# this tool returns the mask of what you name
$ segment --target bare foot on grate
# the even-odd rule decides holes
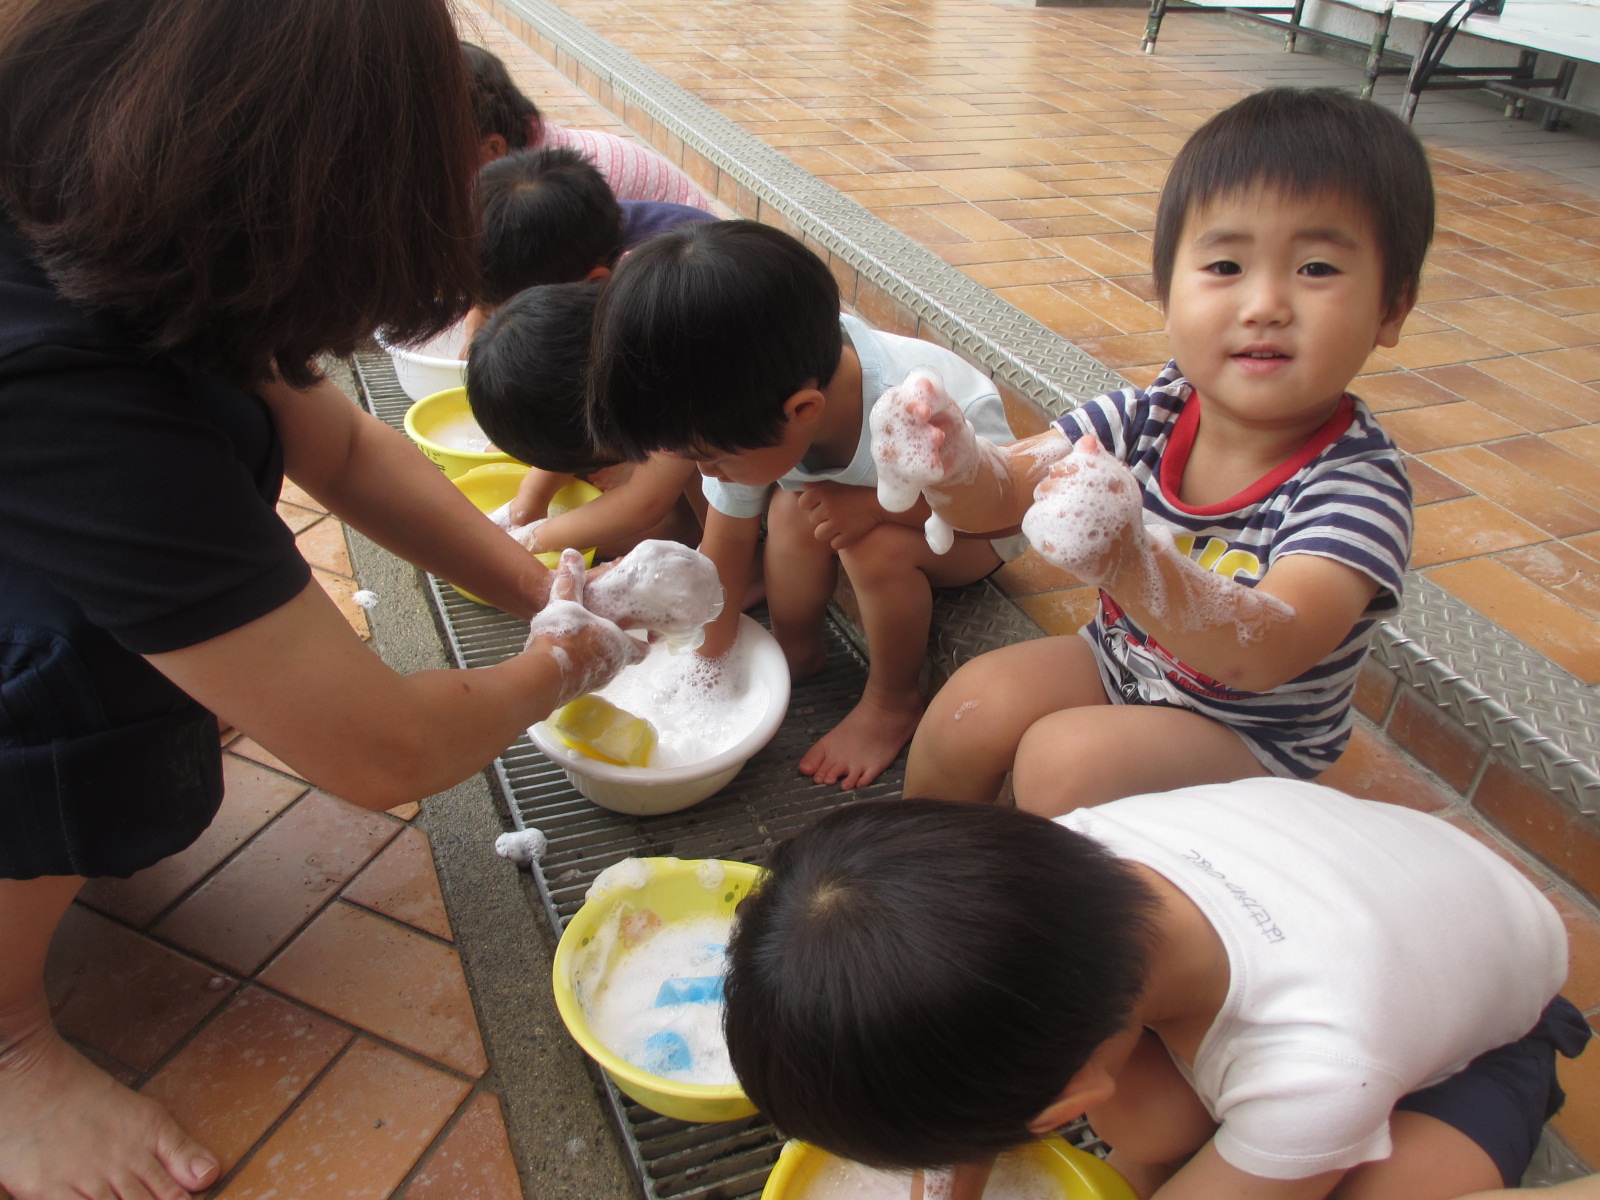
[[[183,1200],[213,1183],[220,1172],[217,1159],[181,1130],[162,1106],[125,1088],[89,1062],[46,1025],[10,1043],[0,1040],[0,1183],[17,1200],[93,1197],[102,1200]]]
[[[821,784],[838,784],[844,791],[865,786],[875,780],[892,762],[916,730],[924,705],[914,690],[907,699],[897,702],[885,703],[865,694],[852,711],[809,750],[799,763],[799,771]]]

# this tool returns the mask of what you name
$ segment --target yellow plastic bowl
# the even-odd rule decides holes
[[[1136,1193],[1117,1171],[1098,1157],[1077,1149],[1057,1135],[1024,1146],[1007,1153],[1022,1156],[1046,1172],[1059,1186],[1066,1200],[1138,1200]],[[832,1157],[815,1146],[791,1140],[785,1146],[761,1194],[761,1200],[802,1200],[816,1174]]]
[[[453,479],[473,469],[487,464],[500,463],[520,465],[516,459],[502,451],[478,452],[461,449],[436,439],[452,425],[473,419],[465,388],[455,387],[426,396],[407,408],[403,423],[405,431],[428,458],[441,468],[448,477]]]
[[[560,938],[554,959],[552,977],[556,1006],[572,1038],[601,1066],[619,1089],[638,1103],[662,1115],[690,1122],[721,1122],[751,1116],[756,1110],[737,1084],[713,1085],[679,1082],[648,1073],[609,1050],[590,1029],[579,973],[604,979],[618,950],[615,939],[596,937],[611,915],[652,910],[667,923],[694,918],[730,914],[759,878],[760,869],[750,864],[719,860],[682,860],[671,857],[643,859],[650,871],[643,888],[614,887],[587,901],[574,915]],[[703,862],[718,861],[724,875],[720,885],[709,889],[698,874]],[[597,965],[589,956],[606,953],[607,958]]]
[[[490,513],[512,500],[529,468],[522,463],[511,461],[490,463],[454,477],[452,481],[483,513]],[[575,478],[561,488],[551,500],[547,513],[553,516],[569,511],[601,495],[601,491],[585,481]],[[534,556],[552,571],[559,562],[560,552],[543,552]],[[583,551],[586,565],[593,565],[596,549],[592,547]],[[461,588],[451,585],[463,596],[478,603],[487,603]]]

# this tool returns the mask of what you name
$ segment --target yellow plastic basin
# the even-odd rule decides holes
[[[609,917],[651,910],[666,923],[710,916],[729,915],[760,877],[759,867],[727,860],[642,859],[649,869],[647,882],[640,888],[615,887],[586,902],[571,919],[559,941],[553,964],[552,980],[557,1009],[575,1041],[603,1068],[618,1088],[636,1102],[664,1116],[692,1122],[718,1122],[751,1116],[756,1110],[737,1084],[713,1085],[679,1082],[646,1072],[609,1050],[590,1029],[579,975],[604,979],[617,955],[616,939],[596,937]],[[702,882],[700,867],[706,860],[720,863],[723,878],[717,887],[709,888]],[[608,957],[596,964],[590,956],[603,953]]]
[[[451,429],[476,428],[465,388],[455,387],[426,396],[407,408],[403,423],[405,431],[424,453],[452,479],[483,465],[497,463],[522,465],[510,455],[500,451],[479,452],[461,448],[450,437]]]
[[[483,513],[490,513],[512,500],[529,469],[526,465],[512,460],[481,465],[451,480]],[[599,489],[581,479],[573,479],[559,490],[552,499],[548,509],[549,516],[553,516],[572,510],[602,494]],[[559,552],[543,552],[534,556],[552,571],[559,562]],[[592,547],[583,551],[586,565],[593,565],[596,549]],[[461,595],[478,603],[487,603],[461,588],[455,587]]]
[[[1096,1156],[1077,1149],[1057,1135],[1022,1147],[1007,1153],[1023,1156],[1046,1172],[1060,1187],[1066,1200],[1138,1200],[1136,1193],[1116,1170]],[[761,1194],[761,1200],[802,1200],[816,1174],[833,1156],[809,1144],[792,1141],[786,1144]]]

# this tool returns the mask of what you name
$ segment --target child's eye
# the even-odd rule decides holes
[[[1301,268],[1301,273],[1313,277],[1325,277],[1339,274],[1338,268],[1329,263],[1317,261],[1305,264]]]
[[[1219,260],[1206,265],[1203,269],[1206,273],[1223,276],[1232,276],[1240,274],[1242,269],[1237,262],[1230,260]]]

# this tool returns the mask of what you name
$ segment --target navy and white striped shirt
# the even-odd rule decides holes
[[[1412,537],[1412,493],[1397,449],[1362,402],[1346,393],[1334,415],[1295,456],[1230,500],[1200,509],[1176,498],[1200,417],[1192,388],[1171,362],[1148,389],[1127,388],[1087,403],[1057,420],[1063,434],[1074,440],[1091,432],[1141,483],[1146,522],[1170,528],[1179,549],[1207,569],[1252,588],[1283,555],[1310,554],[1338,561],[1372,578],[1379,586],[1371,602],[1338,648],[1304,673],[1267,693],[1234,690],[1180,663],[1144,631],[1102,590],[1095,618],[1082,630],[1093,646],[1107,692],[1112,701],[1185,707],[1224,723],[1241,735],[1265,767],[1275,775],[1310,779],[1333,764],[1348,740],[1352,723],[1351,704],[1358,671],[1379,621],[1397,611]]]

